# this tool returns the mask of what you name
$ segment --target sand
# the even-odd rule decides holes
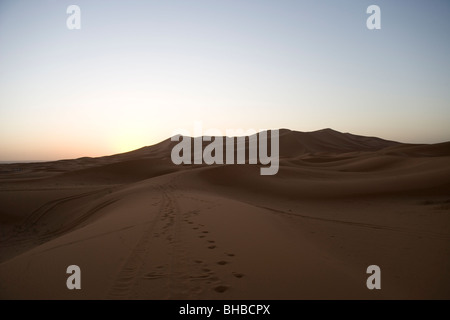
[[[169,140],[128,153],[100,158],[85,158],[44,163],[0,165],[0,298],[5,299],[450,299],[450,142],[431,145],[413,145],[342,133],[329,129],[306,133],[280,130],[280,169],[276,176],[260,176],[258,165],[173,165],[169,157],[173,143]],[[368,290],[366,268],[374,264],[381,267],[381,290]],[[74,264],[81,268],[81,290],[68,290],[66,268]]]

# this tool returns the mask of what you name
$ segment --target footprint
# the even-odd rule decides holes
[[[199,238],[205,238],[205,236],[204,235],[200,235]]]
[[[215,243],[215,241],[213,240],[208,240],[209,243]]]
[[[195,263],[199,264],[203,262],[202,260],[194,260]]]
[[[223,260],[218,262],[216,263],[220,265],[224,265],[228,264],[228,262]]]
[[[237,277],[235,278],[241,278],[245,276],[241,273],[233,272],[232,272],[233,276]]]
[[[208,231],[204,231],[201,233],[205,233],[206,234],[210,232]]]
[[[220,285],[216,287],[215,286],[214,291],[215,291],[219,293],[222,293],[228,290],[229,288],[228,286]]]
[[[230,257],[234,257],[236,255],[232,253],[225,253],[226,255]]]
[[[207,248],[211,249],[215,249],[217,247],[214,245],[212,245]]]

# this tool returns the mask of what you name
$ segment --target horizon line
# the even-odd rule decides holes
[[[103,155],[95,156],[88,156],[86,155],[78,157],[68,158],[61,158],[42,160],[31,160],[27,159],[17,160],[0,160],[0,164],[19,164],[32,163],[55,162],[69,160],[76,160],[86,158],[92,159],[117,155],[124,154],[145,148],[154,146],[168,140],[170,141],[172,137],[179,135],[184,136],[178,133],[167,138],[152,144],[143,146],[138,148],[126,151]],[[450,142],[450,140],[428,143],[412,143],[404,142],[382,138],[378,136],[361,135],[349,132],[344,132],[333,129],[329,127],[324,128],[310,131],[304,131],[294,130],[283,127],[279,129],[261,129],[253,134],[258,134],[265,131],[276,130],[281,131],[283,130],[292,132],[307,133],[314,133],[329,130],[337,133],[344,134],[350,134],[356,136],[371,138],[374,138],[406,145],[430,145],[443,143]],[[200,136],[185,136],[194,139],[202,137],[215,137],[210,135],[204,135]],[[221,135],[222,138],[248,137],[250,135],[240,136],[231,136]]]

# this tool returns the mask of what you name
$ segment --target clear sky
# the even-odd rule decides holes
[[[311,131],[328,127],[341,131],[407,142],[433,143],[450,140],[450,0],[413,1],[409,0],[328,0],[230,0],[104,1],[64,0],[4,1],[0,3],[0,160],[48,160],[114,154],[153,144],[170,137],[175,129],[193,130],[195,121],[202,121],[205,128],[255,129],[286,128],[302,131]],[[81,30],[70,30],[66,27],[67,7],[76,3],[81,9]],[[371,3],[381,7],[381,30],[368,30],[366,9]]]

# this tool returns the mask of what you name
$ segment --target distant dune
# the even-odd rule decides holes
[[[312,132],[302,132],[280,129],[280,168],[275,176],[261,176],[258,165],[173,165],[169,154],[176,143],[168,139],[157,144],[129,152],[110,156],[34,163],[0,164],[0,298],[7,299],[450,299],[450,142],[435,144],[407,144],[326,129]],[[82,290],[67,290],[66,267],[74,264],[81,267]],[[382,290],[368,290],[366,268],[374,264],[381,267]]]

